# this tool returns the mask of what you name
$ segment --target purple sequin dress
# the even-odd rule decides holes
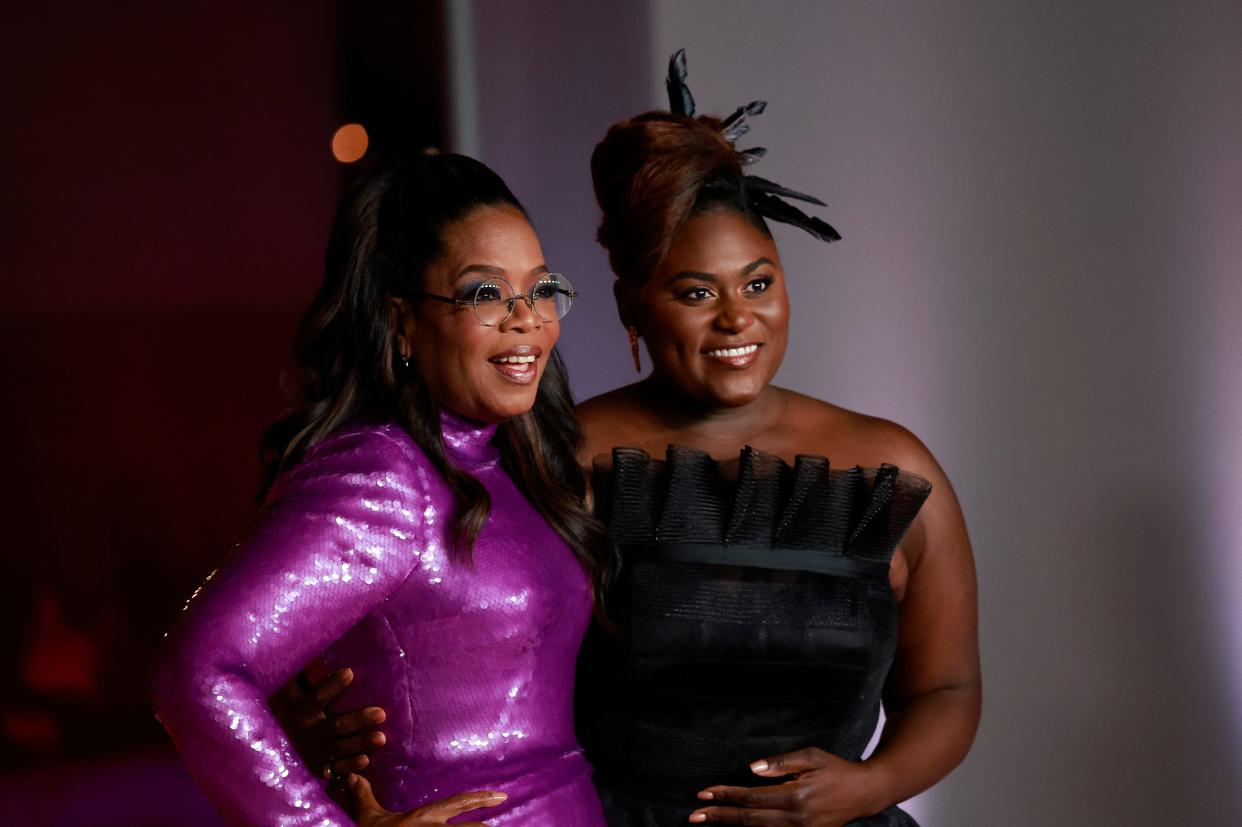
[[[339,706],[380,705],[387,711],[386,744],[366,771],[379,801],[390,810],[405,810],[461,792],[497,788],[510,796],[502,805],[468,815],[493,825],[603,825],[601,810],[573,731],[572,700],[575,658],[592,610],[589,582],[571,550],[529,503],[500,466],[493,428],[442,412],[441,421],[448,457],[487,486],[492,511],[473,551],[473,566],[450,562],[446,547],[453,500],[447,485],[403,429],[393,422],[358,420],[337,431],[276,482],[267,514],[254,533],[196,594],[173,633],[154,689],[158,713],[202,788],[232,823],[250,825],[333,825],[353,823],[324,792],[323,782],[302,765],[265,700],[309,660],[325,652],[330,663],[352,667],[356,679]]]

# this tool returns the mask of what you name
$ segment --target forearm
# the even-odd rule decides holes
[[[886,721],[880,743],[874,753],[864,764],[873,783],[872,795],[877,811],[910,798],[927,789],[944,777],[963,760],[972,743],[979,721],[981,705],[981,689],[977,681],[965,684],[928,691],[897,703],[885,704]]]
[[[195,652],[187,650],[171,654],[157,676],[152,696],[158,715],[199,784],[231,824],[282,824],[339,827],[353,823],[325,793],[320,782],[302,765],[268,707],[261,689],[243,674],[229,672],[210,664],[188,662]]]

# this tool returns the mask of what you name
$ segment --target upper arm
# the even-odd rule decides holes
[[[378,433],[345,439],[328,451],[307,460],[282,480],[277,498],[258,526],[189,604],[170,643],[192,651],[194,659],[229,659],[231,671],[247,674],[261,690],[269,693],[348,629],[402,582],[415,565],[424,542],[423,512],[427,486],[417,478],[419,470],[397,445]]]
[[[979,667],[977,622],[977,587],[971,546],[962,512],[952,485],[933,455],[920,440],[904,428],[889,422],[879,422],[876,435],[887,460],[932,482],[932,491],[901,544],[909,562],[910,572],[899,614],[898,654],[885,693],[891,702],[936,689],[979,686]]]
[[[169,637],[153,690],[157,712],[205,792],[232,823],[349,823],[344,813],[323,792],[316,778],[302,766],[266,702],[271,692],[394,591],[415,567],[427,540],[424,518],[429,492],[418,467],[399,446],[377,433],[361,438],[336,438],[331,447],[308,458],[282,479],[275,502],[258,527],[193,598]]]

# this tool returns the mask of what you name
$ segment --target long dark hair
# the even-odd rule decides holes
[[[327,247],[325,280],[302,320],[295,345],[294,408],[266,430],[261,442],[265,493],[277,476],[354,414],[365,409],[391,411],[447,482],[457,503],[452,523],[452,557],[467,562],[492,505],[487,490],[477,479],[453,465],[445,453],[436,402],[415,366],[398,371],[394,364],[394,323],[389,300],[421,290],[424,270],[443,253],[443,229],[480,207],[506,205],[526,213],[500,177],[479,161],[460,155],[424,153],[416,156],[390,160],[362,176],[342,197]],[[532,410],[500,424],[497,437],[502,465],[539,512],[576,553],[600,594],[611,570],[605,528],[584,509],[585,482],[575,456],[581,438],[563,363],[554,348],[542,376]]]

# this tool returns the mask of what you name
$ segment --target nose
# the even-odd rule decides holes
[[[543,321],[533,310],[533,298],[528,294],[517,294],[513,299],[514,303],[513,309],[509,316],[499,327],[503,331],[525,332],[541,328]]]
[[[719,330],[731,333],[739,333],[747,329],[754,323],[755,319],[753,312],[745,305],[745,300],[737,296],[723,299],[713,325]]]

